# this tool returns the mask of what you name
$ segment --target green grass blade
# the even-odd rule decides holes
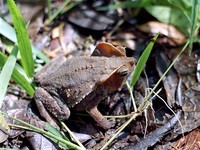
[[[133,87],[137,81],[140,76],[140,75],[143,70],[148,59],[154,44],[159,34],[159,32],[152,40],[145,49],[138,61],[137,65],[136,66],[130,82],[130,87],[133,88]]]
[[[47,132],[44,130],[36,127],[26,122],[14,117],[10,116],[7,114],[1,111],[0,110],[0,114],[1,114],[14,120],[18,122],[24,126],[20,126],[15,124],[16,125],[12,124],[12,126],[18,127],[17,126],[21,128],[28,129],[32,131],[34,131],[43,135],[49,138],[53,138],[69,146],[70,148],[71,146],[71,149],[79,150],[83,150],[82,148],[73,143],[69,142],[64,139],[54,135],[52,133],[48,132]],[[11,125],[10,123],[9,125]]]
[[[82,2],[84,2],[84,0],[81,0],[71,3],[64,8],[62,10],[60,13],[61,14],[63,14],[70,10]]]
[[[48,18],[50,18],[51,14],[52,16],[51,7],[51,0],[47,0],[47,4],[48,12]]]
[[[85,0],[81,0],[71,3],[70,4],[70,0],[65,0],[61,6],[61,7],[57,9],[54,13],[51,13],[50,6],[51,8],[51,2],[49,2],[49,0],[47,1],[48,7],[48,21],[47,19],[46,24],[50,24],[59,14],[63,14],[65,13],[80,3],[84,1]]]
[[[192,0],[192,7],[191,18],[190,31],[189,40],[190,38],[189,51],[189,56],[191,54],[193,46],[194,36],[196,26],[197,14],[196,16],[197,11],[197,7],[198,1],[196,0]]]
[[[25,71],[29,77],[33,77],[34,71],[34,66],[32,50],[28,33],[26,29],[26,27],[23,19],[22,16],[15,3],[13,0],[7,0],[8,7],[12,18],[17,37],[18,45],[20,51],[21,57],[21,62],[23,67]]]
[[[71,142],[69,140],[61,131],[47,123],[46,122],[45,129],[54,135],[63,139],[69,142]],[[60,142],[54,138],[50,138],[50,139],[59,145],[63,148],[67,149],[71,149],[70,148],[69,146],[65,144]]]
[[[2,35],[14,43],[16,43],[17,42],[16,33],[12,26],[11,26],[1,18],[0,19],[0,34]],[[49,62],[49,58],[45,55],[39,50],[35,47],[32,45],[30,46],[32,46],[32,50],[34,54],[38,56],[38,57],[46,62],[46,63]]]
[[[12,51],[9,57],[2,70],[0,76],[0,108],[1,108],[4,98],[4,97],[6,93],[7,87],[13,71],[17,58],[18,48],[17,46],[14,46]]]
[[[2,35],[14,43],[18,42],[17,41],[16,34],[14,28],[6,22],[0,17],[0,34]]]
[[[29,79],[26,75],[26,74],[23,69],[20,65],[16,63],[12,74],[11,78],[24,89],[25,89],[27,93],[31,96],[35,95],[34,94],[34,90],[32,86],[31,85],[31,81],[32,83],[31,79]],[[8,58],[7,57],[4,53],[0,52],[0,67],[2,68],[6,62]]]
[[[6,38],[3,37],[0,39],[3,45],[3,47],[5,50],[6,52],[3,52],[6,53],[7,52],[9,54],[12,52],[13,47],[15,44]],[[18,51],[17,60],[20,60],[21,58],[21,56],[19,52]]]
[[[45,129],[55,135],[59,137],[69,141],[69,139],[59,130],[48,123],[45,124]]]
[[[50,17],[47,22],[47,24],[50,24],[60,13],[70,1],[71,0],[65,0],[60,8],[56,11],[55,10],[55,14],[54,12]]]

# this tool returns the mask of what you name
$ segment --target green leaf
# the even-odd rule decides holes
[[[24,69],[26,73],[29,77],[33,77],[34,71],[34,66],[32,50],[28,33],[26,29],[26,27],[23,19],[22,16],[15,3],[13,0],[7,0],[8,7],[12,18],[17,37],[18,45],[20,51],[21,57],[21,62]]]
[[[102,6],[98,8],[98,10],[102,10],[104,11],[120,8],[124,9],[131,8],[135,8],[133,9],[137,8],[141,8],[145,6],[150,5],[152,2],[148,0],[138,0],[134,1],[130,0],[125,0],[127,1],[118,1],[112,4],[106,6]]]
[[[189,19],[191,15],[191,11],[192,5],[191,0],[190,1],[186,0],[152,0],[154,1],[146,0],[138,0],[134,1],[128,0],[124,0],[126,1],[117,1],[110,5],[104,7],[100,7],[97,9],[102,10],[107,10],[120,8],[125,9],[129,8],[133,8],[131,11],[131,15],[137,15],[139,10],[142,8],[146,9],[149,13],[160,21],[166,23],[168,23],[174,25],[180,29],[185,35],[189,35],[188,30],[188,29],[190,26],[190,21]],[[200,1],[198,1],[199,2],[200,4]]]
[[[0,108],[1,108],[4,98],[4,97],[6,93],[7,87],[13,71],[17,58],[18,48],[17,46],[14,46],[12,51],[9,57],[2,70],[0,76],[0,92],[1,90],[0,95]]]
[[[30,78],[28,78],[22,67],[18,64],[16,63],[11,77],[15,82],[19,84],[22,88],[26,90],[27,93],[31,96],[35,95],[34,94],[34,90],[32,86],[31,87],[31,82],[32,82]],[[6,62],[8,58],[7,57],[4,53],[0,52],[0,67],[3,67]]]
[[[134,72],[131,79],[130,83],[130,87],[133,88],[133,87],[137,81],[140,76],[140,75],[143,70],[148,59],[154,44],[159,34],[159,32],[152,40],[145,49],[138,61],[138,62],[134,70]]]
[[[16,33],[12,26],[11,26],[1,18],[0,19],[0,34],[2,35],[14,43],[16,43],[17,42]],[[49,62],[49,58],[45,55],[39,50],[35,47],[32,45],[32,49],[33,53],[39,57],[39,58],[43,60],[47,63]]]
[[[188,31],[186,30],[188,29],[190,25],[189,21],[186,16],[183,12],[182,10],[178,9],[165,6],[147,6],[149,7],[145,7],[145,8],[149,13],[160,21],[165,23],[174,25],[180,29],[185,35],[188,35]]]
[[[164,6],[168,6],[172,8],[176,8],[180,10],[185,13],[187,14],[185,15],[190,15],[191,13],[192,4],[190,0],[189,1],[187,0],[179,0],[181,1],[173,0],[168,0],[168,4]]]

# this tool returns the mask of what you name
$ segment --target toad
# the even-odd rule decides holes
[[[52,122],[51,115],[56,118],[60,120],[65,120],[69,118],[70,114],[70,109],[78,111],[86,110],[99,125],[101,127],[104,129],[108,129],[111,127],[111,123],[106,119],[103,116],[98,110],[97,107],[100,101],[104,99],[111,93],[121,88],[124,82],[133,70],[135,63],[135,58],[127,57],[125,53],[125,49],[122,47],[115,47],[108,43],[100,42],[91,56],[84,56],[76,57],[69,59],[61,56],[57,58],[45,66],[41,71],[36,74],[35,78],[38,83],[39,81],[39,87],[35,91],[35,100],[40,113],[48,122],[53,124]]]

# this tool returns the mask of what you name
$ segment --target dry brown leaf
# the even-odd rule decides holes
[[[144,24],[137,26],[138,29],[146,33],[150,33],[155,34],[160,33],[174,40],[177,44],[181,44],[185,42],[186,40],[186,36],[182,33],[175,27],[172,25],[167,24],[155,21],[152,21],[148,22]]]
[[[187,135],[184,137],[183,137],[176,142],[175,142],[173,146],[175,148],[173,149],[180,150],[199,150],[199,146],[198,144],[200,140],[200,130],[196,129],[198,130],[195,130],[191,132]]]

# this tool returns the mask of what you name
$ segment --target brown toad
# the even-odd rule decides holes
[[[75,57],[71,59],[66,60],[66,57],[60,57],[51,62],[46,66],[40,72],[36,74],[36,78],[39,82],[40,87],[36,89],[35,94],[35,99],[41,115],[49,122],[51,122],[49,113],[53,115],[56,118],[63,120],[67,119],[70,115],[70,111],[69,108],[79,111],[86,110],[93,118],[102,128],[106,129],[110,128],[111,124],[108,120],[106,120],[98,110],[97,107],[98,104],[101,100],[106,98],[108,94],[118,90],[121,87],[128,76],[133,70],[135,63],[135,59],[130,57],[126,57],[124,49],[120,47],[115,47],[108,43],[102,42],[97,45],[95,50],[91,57]]]

